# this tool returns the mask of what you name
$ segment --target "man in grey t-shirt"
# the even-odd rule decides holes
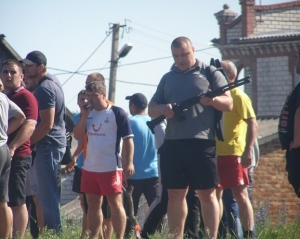
[[[38,111],[39,112],[37,126],[31,137],[31,145],[36,144],[35,166],[38,180],[38,201],[43,210],[44,224],[48,229],[52,229],[59,233],[61,226],[61,221],[59,203],[59,186],[57,183],[58,172],[61,161],[65,152],[66,146],[65,114],[64,95],[61,84],[55,76],[48,73],[46,68],[47,60],[44,54],[39,51],[34,51],[27,54],[26,58],[21,61],[25,64],[25,76],[33,79],[38,84],[34,91],[34,95],[37,99],[39,108]]]
[[[168,216],[170,231],[174,236],[174,238],[183,238],[183,232],[184,224],[187,213],[187,209],[185,197],[189,186],[195,188],[201,203],[201,210],[205,227],[208,229],[210,236],[216,238],[217,234],[220,213],[218,200],[216,194],[216,189],[219,183],[216,157],[214,123],[214,108],[223,111],[230,111],[232,108],[232,101],[229,91],[217,97],[213,98],[202,97],[198,104],[194,105],[184,112],[185,120],[179,121],[173,117],[174,113],[171,106],[175,103],[179,103],[198,94],[207,92],[209,89],[214,90],[227,84],[225,79],[222,74],[211,67],[212,79],[209,83],[206,74],[206,65],[195,58],[194,53],[194,48],[190,40],[185,37],[178,37],[172,42],[171,47],[173,58],[176,66],[163,76],[158,86],[156,91],[149,104],[149,115],[153,118],[157,117],[162,114],[166,116],[168,121],[165,140],[161,150],[161,170],[162,182],[168,189],[169,202],[168,205]]]

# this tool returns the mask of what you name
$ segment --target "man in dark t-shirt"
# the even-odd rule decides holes
[[[11,165],[11,169],[9,179],[9,201],[8,205],[11,207],[13,214],[13,233],[18,234],[22,239],[24,236],[28,220],[28,216],[25,202],[26,200],[25,187],[27,172],[31,165],[32,161],[30,145],[30,138],[35,128],[37,120],[38,110],[38,105],[34,96],[22,86],[23,74],[23,67],[20,62],[11,59],[6,61],[3,63],[2,74],[3,82],[6,93],[9,99],[19,106],[26,116],[25,122],[15,131],[9,135],[7,144],[8,144],[10,153],[12,158]]]
[[[64,94],[60,82],[54,75],[48,74],[46,68],[47,60],[44,54],[39,51],[32,51],[22,61],[25,65],[25,75],[35,80],[37,84],[34,94],[39,104],[37,126],[31,137],[31,144],[36,144],[36,151],[35,164],[38,181],[38,200],[43,210],[44,224],[48,229],[52,229],[59,233],[61,226],[61,222],[59,206],[59,189],[57,183],[57,178],[59,165],[65,152],[66,143],[65,116]]]

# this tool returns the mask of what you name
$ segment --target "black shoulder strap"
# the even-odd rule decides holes
[[[222,130],[222,124],[223,112],[218,110],[214,108],[214,126],[216,137],[217,137],[219,141],[224,141]],[[226,75],[219,60],[218,59],[214,60],[215,59],[211,58],[210,65],[205,68],[206,72],[206,77],[210,84],[212,83],[212,76],[213,72],[211,70],[211,66],[217,67],[216,68],[216,70],[220,71],[225,77],[228,83],[228,81]]]

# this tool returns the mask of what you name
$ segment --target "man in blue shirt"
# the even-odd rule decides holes
[[[133,162],[135,169],[135,174],[128,179],[127,180],[128,187],[132,185],[134,188],[132,195],[133,202],[134,206],[134,215],[136,216],[138,211],[139,199],[143,193],[149,206],[158,195],[159,185],[158,175],[157,154],[155,143],[155,139],[154,136],[147,126],[146,122],[152,119],[146,114],[145,110],[147,107],[147,100],[145,96],[140,93],[136,93],[131,96],[127,96],[125,100],[129,100],[129,109],[132,116],[129,120],[130,120],[131,127],[134,137],[134,155]]]

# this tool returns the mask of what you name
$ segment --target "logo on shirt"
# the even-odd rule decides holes
[[[95,124],[92,125],[94,131],[97,132],[101,129],[102,124],[100,124],[98,129],[95,128]]]
[[[109,119],[108,116],[104,122],[106,123],[109,123]]]

